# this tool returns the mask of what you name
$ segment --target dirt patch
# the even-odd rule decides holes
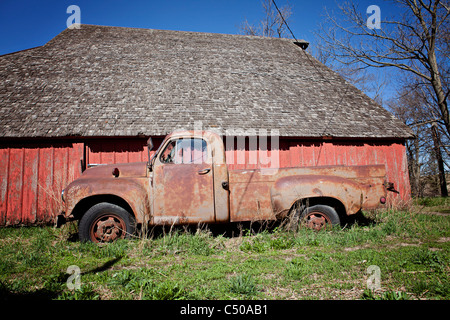
[[[370,248],[374,249],[378,249],[385,248],[390,249],[400,247],[414,246],[417,247],[421,245],[421,243],[405,243],[401,242],[403,243],[397,243],[389,245],[375,245],[366,244],[368,245],[349,247],[345,247],[343,250],[347,252],[349,252],[364,249],[370,249]]]
[[[358,246],[350,247],[346,247],[345,246],[344,251],[348,252],[364,249],[370,248],[372,246],[368,245],[363,245],[365,246]]]
[[[228,239],[227,239],[223,242],[225,249],[232,251],[234,250],[238,250],[241,244],[242,244],[243,238],[241,237],[233,237]]]

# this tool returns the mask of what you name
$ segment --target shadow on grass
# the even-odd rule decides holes
[[[355,214],[347,217],[345,223],[349,227],[354,226],[352,225],[365,226],[375,226],[377,223],[373,218],[366,216],[360,211]]]
[[[23,291],[15,292],[9,289],[8,286],[3,283],[0,283],[0,301],[11,300],[51,300],[56,298],[61,292],[49,290],[45,288],[33,291]]]
[[[55,299],[62,294],[64,286],[71,275],[71,274],[61,272],[58,274],[50,276],[50,279],[45,283],[43,288],[36,290],[16,290],[12,289],[6,284],[0,281],[0,301],[11,300],[51,300]],[[87,271],[80,274],[83,275],[101,272],[105,271],[109,269],[123,258],[121,256],[110,260],[106,262],[102,265],[98,267]]]

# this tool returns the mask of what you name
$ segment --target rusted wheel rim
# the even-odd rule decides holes
[[[314,211],[316,212],[312,212],[305,216],[304,220],[307,227],[318,231],[327,228],[331,226],[331,221],[328,216],[321,212],[320,212]]]
[[[125,238],[126,232],[126,225],[124,220],[116,215],[112,214],[105,214],[95,220],[90,229],[90,234],[92,241],[99,243],[104,242],[111,242],[116,240]]]

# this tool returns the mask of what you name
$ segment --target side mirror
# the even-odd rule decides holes
[[[148,168],[151,169],[151,161],[150,152],[153,148],[153,142],[151,137],[149,137],[148,141],[147,139],[148,155]]]
[[[147,141],[148,151],[151,151],[152,150],[154,145],[153,144],[152,138],[150,136],[149,139]]]

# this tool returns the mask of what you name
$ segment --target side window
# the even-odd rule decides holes
[[[161,152],[160,161],[163,163],[174,163],[175,153],[176,145],[176,141],[171,141],[166,147],[162,153]]]
[[[206,140],[205,142],[203,139],[195,139],[190,138],[186,139],[180,139],[172,141],[168,144],[162,153],[160,157],[160,162],[165,163],[186,164],[193,163],[198,164],[206,162],[208,157]]]

